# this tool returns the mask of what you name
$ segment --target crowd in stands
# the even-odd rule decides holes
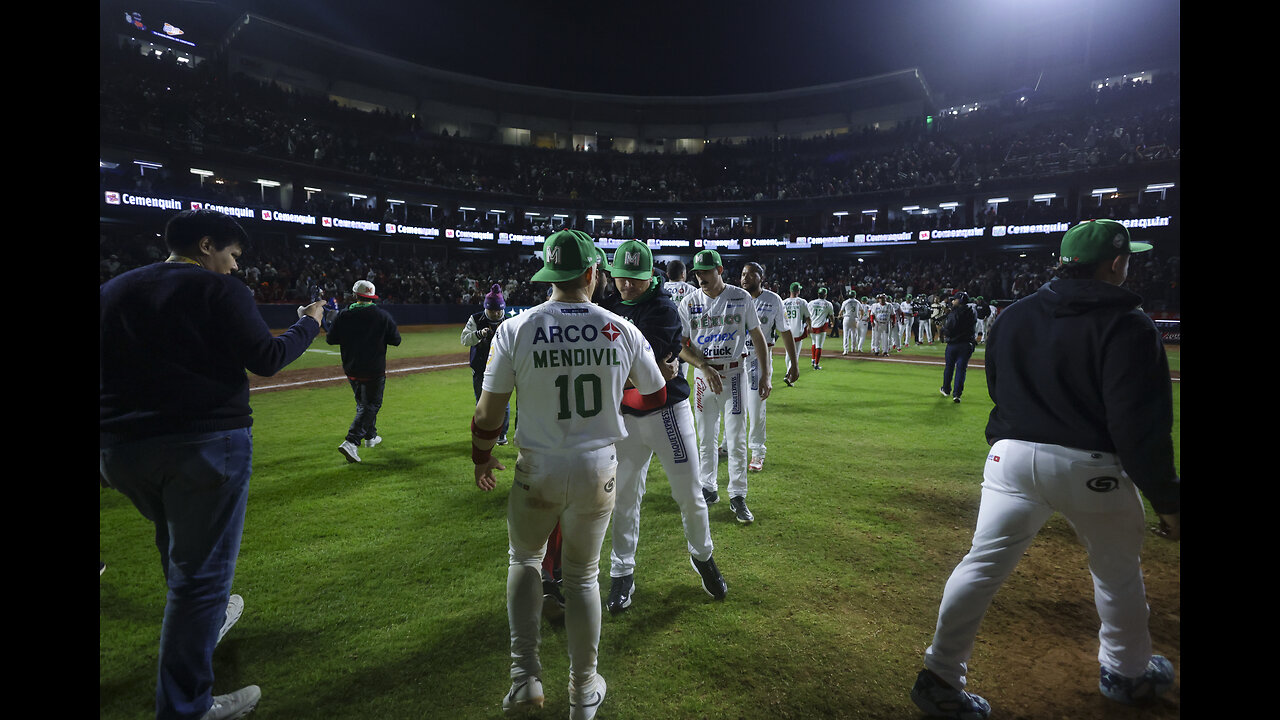
[[[478,305],[492,283],[501,284],[510,306],[531,306],[546,300],[547,285],[528,280],[542,264],[533,254],[454,254],[448,259],[417,257],[380,257],[367,248],[334,248],[315,246],[308,250],[286,250],[269,247],[252,247],[242,258],[236,275],[243,278],[259,303],[302,304],[316,299],[318,290],[342,300],[357,279],[373,281],[384,304],[445,304]],[[894,259],[858,259],[851,257],[751,257],[766,266],[766,286],[786,298],[791,282],[801,282],[805,298],[814,299],[818,287],[827,287],[832,299],[853,295],[873,297],[882,291],[900,299],[905,294],[936,294],[961,290],[990,299],[1014,300],[1032,293],[1051,278],[1051,258],[1013,258],[1007,254],[971,255],[953,254]],[[1155,251],[1134,257],[1126,286],[1143,296],[1147,311],[1178,311],[1180,302],[1180,268],[1178,255],[1164,256]],[[164,259],[163,242],[156,237],[103,235],[101,241],[100,282],[134,267]],[[725,280],[736,285],[745,259],[726,256]]]
[[[695,202],[844,196],[876,191],[979,183],[986,179],[1042,176],[1058,172],[1177,158],[1180,152],[1180,114],[1176,75],[1151,92],[1104,90],[1093,102],[1014,115],[993,110],[940,121],[928,128],[921,122],[901,123],[885,132],[871,129],[807,139],[785,138],[733,143],[709,142],[699,154],[626,153],[608,150],[583,152],[507,145],[426,132],[418,118],[406,113],[361,111],[240,75],[226,77],[213,61],[189,68],[124,47],[104,50],[100,113],[102,128],[145,134],[194,147],[218,145],[272,158],[440,188],[472,190],[550,200]],[[191,190],[192,176],[162,174],[147,181]]]

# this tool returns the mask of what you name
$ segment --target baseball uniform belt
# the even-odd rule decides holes
[[[727,369],[733,369],[739,367],[741,363],[736,361],[726,365],[724,364],[718,364],[708,363],[707,366],[718,371],[721,371]]]

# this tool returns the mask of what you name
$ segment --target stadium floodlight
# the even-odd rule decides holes
[[[1104,195],[1105,194],[1118,192],[1118,187],[1111,187],[1109,188],[1099,188],[1091,190],[1091,195],[1094,196]]]
[[[387,201],[388,204],[402,204],[405,202],[402,200],[396,199],[392,199],[388,198]]]
[[[1008,197],[999,197],[997,198],[990,198],[985,202],[988,204],[997,204],[1010,201]]]
[[[554,214],[553,217],[560,218],[566,218],[570,216],[566,214],[565,214]]]
[[[540,215],[539,213],[535,212],[526,212],[524,213],[526,217],[539,217]]]
[[[603,219],[603,215],[594,214],[590,214],[585,217],[589,220],[599,220]]]
[[[850,213],[847,211],[837,211],[832,213],[833,216],[846,216]]]
[[[1146,186],[1145,191],[1149,192],[1156,191],[1160,191],[1172,188],[1175,186],[1174,183],[1160,183],[1156,184],[1150,184]]]
[[[322,189],[314,187],[304,186],[303,189],[308,192],[313,192],[317,193],[319,192],[323,192]]]
[[[1056,193],[1046,193],[1042,194],[1037,194],[1033,196],[1033,201],[1045,201],[1053,199],[1057,197]]]
[[[211,171],[202,169],[194,168],[190,168],[190,173],[203,177],[210,177],[215,174]]]
[[[878,214],[878,210],[863,210],[860,214],[867,215],[876,215]]]
[[[954,201],[940,203],[938,207],[942,209],[953,209],[959,207],[959,203]]]
[[[471,207],[467,207],[459,206],[458,210],[463,211],[475,211],[476,209],[477,208]]]
[[[139,160],[134,160],[133,163],[139,166],[144,169],[158,169],[163,167],[163,165],[159,163],[152,162]]]
[[[492,209],[488,212],[499,214],[504,214],[508,211],[505,210],[499,209]]]
[[[920,205],[913,205],[909,206],[905,206],[901,209],[906,212],[910,212],[915,211],[920,209]]]
[[[654,221],[660,222],[662,218],[654,217],[647,217],[646,216],[645,221],[650,222],[656,222]]]
[[[622,216],[613,216],[613,222],[625,222],[631,220],[630,216]]]
[[[367,199],[367,195],[356,193],[347,193],[350,198],[355,199]]]
[[[675,217],[674,216],[673,221],[678,221],[680,222],[687,221],[687,217]]]
[[[278,187],[282,184],[278,181],[258,178],[254,182],[264,187]]]

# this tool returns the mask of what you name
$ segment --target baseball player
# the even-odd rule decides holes
[[[831,302],[826,299],[827,288],[819,287],[817,291],[819,297],[809,303],[808,307],[810,318],[812,363],[814,370],[821,370],[820,362],[824,341],[835,315],[835,310]]]
[[[863,296],[859,302],[858,309],[856,331],[857,335],[854,350],[860,354],[869,331],[869,326],[871,322],[871,303],[869,297]]]
[[[703,589],[716,600],[724,600],[728,586],[715,564],[706,503],[701,491],[701,477],[693,413],[689,401],[689,385],[676,360],[682,347],[680,315],[660,276],[654,275],[652,253],[645,242],[630,240],[618,246],[609,269],[619,296],[605,306],[637,327],[652,347],[666,380],[666,401],[661,407],[643,410],[623,406],[622,413],[627,436],[616,443],[618,462],[615,510],[612,519],[611,584],[606,607],[612,614],[626,610],[632,603],[641,506],[650,461],[656,454],[667,476],[672,496],[680,508],[685,537],[692,566],[702,579]]]
[[[679,260],[673,260],[667,263],[666,272],[667,279],[664,284],[664,288],[669,292],[674,303],[678,306],[696,287],[686,281],[686,269],[684,263]]]
[[[772,377],[772,350],[767,351],[768,365],[762,368],[757,364],[753,341],[749,338],[746,345],[743,359],[747,384],[745,396],[748,419],[747,442],[751,457],[747,468],[750,473],[762,471],[767,450],[766,444],[766,400],[759,395],[759,383],[762,376]],[[741,285],[755,300],[755,308],[760,321],[762,335],[768,340],[773,339],[775,330],[783,341],[788,358],[789,373],[798,373],[797,352],[796,344],[790,332],[786,327],[782,299],[779,295],[763,288],[764,267],[757,262],[749,262],[744,265],[741,275]],[[794,381],[794,375],[788,375],[783,380]]]
[[[912,315],[916,329],[916,341],[918,345],[932,344],[932,329],[930,320],[931,310],[930,299],[922,295],[917,295],[912,302]]]
[[[914,326],[912,296],[908,293],[899,304],[899,349],[910,347],[911,333],[913,324]]]
[[[696,254],[692,268],[700,286],[680,306],[684,348],[680,357],[694,366],[694,412],[698,434],[703,495],[708,505],[718,502],[717,432],[721,410],[725,409],[725,431],[728,459],[730,505],[740,523],[747,524],[755,520],[745,501],[747,490],[747,435],[744,408],[744,378],[742,358],[749,335],[760,368],[768,368],[768,344],[762,333],[753,297],[743,288],[725,284],[722,277],[724,267],[716,250],[704,250]],[[758,395],[767,400],[772,388],[770,376],[760,373]]]
[[[512,391],[520,393],[522,419],[515,431],[519,452],[508,504],[509,561],[507,590],[512,686],[502,702],[505,713],[541,707],[544,701],[539,647],[542,594],[540,570],[549,535],[560,522],[566,636],[570,666],[568,689],[571,720],[591,720],[605,697],[606,683],[596,670],[602,611],[597,579],[600,550],[615,502],[616,442],[626,436],[619,405],[651,410],[665,404],[666,384],[648,343],[634,325],[590,301],[600,275],[600,253],[586,232],[565,229],[549,235],[544,243],[543,266],[531,279],[553,284],[551,299],[504,322],[495,335],[471,430],[475,485],[485,492],[496,487],[495,471],[506,469],[491,453]],[[629,377],[634,387],[623,389]]]
[[[946,306],[942,298],[934,294],[931,298],[931,313],[930,318],[931,336],[931,344],[933,344],[932,338],[941,334],[941,326],[946,313]]]
[[[890,336],[891,325],[894,312],[885,293],[879,293],[876,298],[876,302],[871,306],[870,315],[873,323],[872,328],[872,344],[871,348],[873,355],[889,356],[891,344]]]
[[[855,295],[851,295],[842,302],[836,318],[842,323],[842,355],[850,355],[855,345],[855,337],[860,307],[860,303]]]
[[[790,296],[783,301],[784,316],[786,321],[786,329],[790,331],[797,345],[801,343],[807,335],[810,321],[808,302],[798,295],[803,286],[798,282],[793,282],[790,287]],[[789,363],[786,378],[798,378],[798,367],[795,373],[790,372],[793,368]],[[784,380],[790,386],[795,380]],[[793,362],[789,356],[787,363]]]
[[[988,718],[991,706],[980,696],[965,692],[967,667],[979,626],[992,599],[1048,518],[1056,512],[1065,516],[1087,550],[1099,619],[1099,689],[1105,697],[1128,705],[1150,701],[1172,688],[1175,670],[1166,658],[1153,654],[1140,553],[1145,532],[1144,494],[1159,517],[1165,537],[1180,538],[1180,481],[1174,462],[1172,393],[1166,354],[1156,326],[1140,309],[1141,297],[1123,288],[1131,253],[1150,250],[1151,244],[1134,242],[1121,222],[1091,219],[1069,229],[1062,239],[1057,277],[1033,294],[1007,307],[989,337],[985,367],[993,407],[984,433],[991,446],[984,467],[980,505],[971,549],[946,582],[934,636],[910,697],[933,717]]]

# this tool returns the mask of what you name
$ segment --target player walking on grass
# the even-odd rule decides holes
[[[252,465],[252,415],[246,371],[271,377],[303,353],[319,333],[324,302],[318,300],[305,307],[297,322],[278,338],[272,336],[243,281],[232,276],[249,236],[233,218],[213,210],[178,212],[165,226],[169,259],[123,273],[100,287],[100,474],[103,481],[126,496],[153,525],[167,592],[160,638],[155,710],[157,719],[223,720],[240,717],[255,708],[262,693],[255,684],[214,698],[213,650],[244,609],[243,599],[230,593],[241,541]]]
[[[650,344],[666,379],[666,401],[661,407],[643,410],[623,406],[622,410],[627,436],[616,443],[618,460],[616,502],[612,523],[611,584],[606,607],[612,613],[622,612],[632,604],[641,507],[649,465],[655,453],[666,473],[672,496],[679,506],[690,562],[702,579],[703,589],[716,600],[724,599],[728,587],[715,563],[706,502],[700,491],[701,477],[693,414],[688,400],[690,387],[677,359],[682,347],[679,311],[666,290],[662,279],[654,274],[652,253],[643,241],[628,241],[619,246],[608,269],[619,294],[605,307],[631,322]]]
[[[718,472],[717,439],[720,414],[725,414],[725,441],[728,448],[728,488],[731,506],[739,523],[751,523],[755,519],[746,505],[747,483],[747,434],[744,395],[743,357],[747,338],[752,340],[754,353],[760,368],[768,367],[768,345],[762,333],[753,297],[743,288],[724,283],[722,262],[716,250],[704,250],[695,255],[692,269],[700,285],[680,307],[684,348],[680,357],[694,366],[694,413],[697,427],[703,495],[708,505],[718,502]],[[761,374],[758,395],[767,400],[772,388],[770,376]]]
[[[354,394],[357,411],[339,451],[351,463],[362,462],[357,450],[360,445],[371,448],[383,442],[376,428],[376,421],[383,402],[386,383],[386,351],[388,345],[399,346],[402,340],[396,323],[389,313],[373,304],[377,298],[375,286],[367,280],[359,280],[352,289],[358,300],[346,309],[339,312],[326,336],[327,344],[340,346],[343,369]]]
[[[786,323],[781,296],[763,287],[764,267],[757,262],[749,262],[744,265],[741,275],[741,287],[754,298],[756,311],[761,323],[761,334],[767,339],[772,339],[776,331],[783,341],[788,360],[785,381],[794,382],[798,369],[796,344]],[[750,452],[749,473],[762,471],[767,451],[766,440],[766,423],[767,401],[759,395],[760,377],[772,377],[772,342],[766,355],[768,362],[764,368],[759,365],[754,350],[754,344],[749,336],[744,352],[743,359],[747,384],[745,396],[748,419],[747,443]]]
[[[817,291],[819,297],[808,304],[808,311],[810,318],[811,329],[810,333],[811,343],[812,363],[813,369],[818,370],[822,369],[820,364],[823,346],[828,332],[835,315],[835,310],[831,302],[826,299],[827,288],[821,286]]]
[[[877,296],[875,304],[871,305],[870,314],[873,323],[872,328],[872,339],[871,348],[873,355],[889,356],[891,324],[894,312],[885,294],[881,293]]]
[[[934,717],[986,719],[991,708],[983,698],[965,691],[967,666],[981,621],[993,597],[1048,518],[1056,511],[1068,519],[1087,550],[1101,628],[1099,634],[1100,690],[1105,697],[1128,704],[1150,701],[1173,687],[1174,671],[1168,660],[1153,653],[1140,557],[1145,531],[1142,492],[1159,515],[1165,537],[1180,537],[1180,480],[1174,467],[1172,392],[1167,360],[1158,329],[1139,307],[1141,297],[1120,287],[1126,278],[1130,254],[1151,249],[1151,244],[1131,242],[1127,228],[1113,220],[1090,220],[1069,228],[1062,241],[1057,277],[1030,296],[1009,306],[990,330],[985,366],[993,407],[985,432],[991,448],[986,460],[981,500],[972,547],[946,583],[933,639],[911,695],[918,706]]]
[[[790,296],[783,301],[786,324],[784,328],[790,331],[795,343],[800,344],[806,336],[810,325],[809,304],[799,294],[802,288],[801,282],[793,282],[790,287]],[[794,367],[791,363],[799,361],[788,356],[787,377],[792,379],[786,381],[789,386],[798,378],[798,367]]]
[[[854,350],[855,346],[860,344],[856,341],[860,304],[855,294],[851,295],[842,302],[837,315],[837,320],[842,322],[842,355],[850,355]]]
[[[506,469],[491,453],[512,391],[519,393],[521,420],[515,431],[519,452],[508,502],[509,567],[507,578],[507,602],[511,644],[511,687],[503,701],[504,712],[521,711],[543,706],[544,699],[539,651],[543,594],[541,569],[549,534],[560,523],[566,638],[570,663],[568,689],[571,720],[591,720],[606,694],[606,683],[596,670],[601,621],[601,604],[598,581],[599,555],[615,502],[617,459],[615,443],[627,435],[619,408],[656,409],[666,402],[665,380],[642,333],[624,319],[592,303],[593,292],[600,279],[600,252],[586,233],[567,229],[551,234],[544,243],[543,266],[531,279],[552,284],[551,299],[502,323],[493,341],[481,393],[472,422],[472,455],[476,485],[486,492],[496,487],[495,471]],[[635,388],[623,390],[629,377]]]

